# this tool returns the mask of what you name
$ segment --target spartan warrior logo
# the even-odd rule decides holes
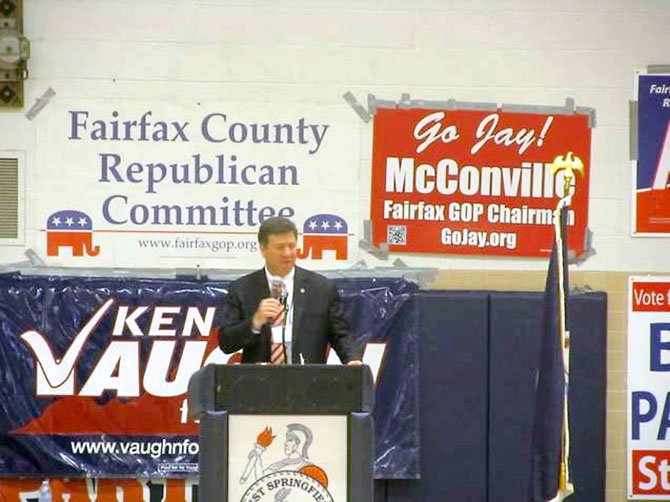
[[[309,456],[309,448],[313,441],[313,435],[311,429],[303,424],[295,423],[287,425],[284,443],[284,457],[264,467],[262,456],[272,444],[276,436],[272,436],[272,429],[268,426],[257,436],[256,443],[248,456],[247,464],[240,479],[240,483],[245,484],[251,476],[254,481],[244,495],[241,501],[254,500],[271,501],[306,500],[314,500],[314,495],[318,494],[321,498],[317,500],[332,501],[332,497],[328,491],[328,477],[325,470],[310,461]]]

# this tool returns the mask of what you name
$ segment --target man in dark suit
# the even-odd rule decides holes
[[[219,345],[226,354],[242,349],[242,363],[268,362],[281,363],[288,361],[294,364],[307,363],[325,363],[327,344],[331,345],[343,363],[352,365],[361,364],[361,348],[351,334],[347,320],[344,316],[342,303],[334,283],[321,275],[295,266],[297,254],[297,229],[290,219],[275,217],[263,221],[258,233],[261,254],[265,260],[265,268],[239,278],[231,284],[227,298],[222,322],[219,328]],[[277,293],[278,284],[282,291]]]

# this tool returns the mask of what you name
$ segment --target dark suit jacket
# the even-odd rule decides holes
[[[321,275],[295,266],[293,296],[292,362],[296,364],[300,363],[299,353],[303,356],[305,363],[325,363],[327,343],[334,348],[343,363],[362,358],[359,345],[350,333],[349,325],[343,313],[342,301],[333,282]],[[231,353],[243,349],[242,363],[269,362],[272,342],[271,328],[269,324],[263,325],[260,334],[251,332],[252,318],[261,300],[271,296],[264,268],[238,279],[231,284],[218,334],[219,345],[225,353]]]

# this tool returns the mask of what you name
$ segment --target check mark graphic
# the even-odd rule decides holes
[[[28,345],[35,355],[38,364],[51,388],[56,389],[65,383],[72,373],[76,361],[86,341],[115,300],[109,298],[95,313],[84,326],[77,335],[70,346],[61,359],[57,360],[54,356],[51,348],[44,335],[36,331],[27,331],[20,336]]]

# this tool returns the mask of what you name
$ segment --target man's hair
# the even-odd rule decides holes
[[[297,228],[291,220],[283,217],[272,217],[263,221],[258,232],[258,241],[261,246],[266,246],[270,235],[290,233],[293,233],[297,240],[298,234]]]

